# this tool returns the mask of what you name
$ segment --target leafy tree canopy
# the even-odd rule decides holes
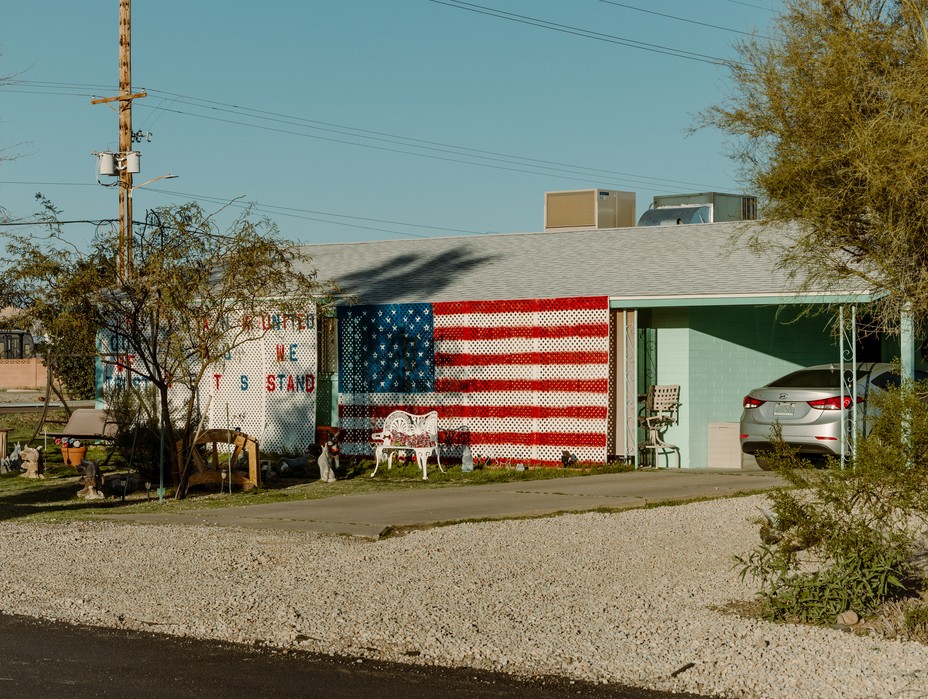
[[[102,333],[117,356],[103,356],[103,361],[131,366],[125,390],[134,391],[140,414],[135,422],[162,420],[168,444],[192,439],[190,427],[196,423],[196,390],[213,365],[242,344],[260,338],[264,331],[259,320],[265,313],[292,314],[312,313],[336,291],[333,284],[319,282],[310,261],[294,244],[281,238],[273,221],[253,218],[247,211],[224,231],[195,203],[151,211],[143,224],[134,226],[131,258],[123,274],[119,274],[118,236],[110,229],[101,230],[86,253],[69,245],[49,204],[47,235],[10,235],[8,277],[27,316],[38,321],[53,335],[61,328],[61,337],[72,337],[75,326],[84,329],[91,339]],[[183,482],[183,466],[169,449],[175,483]]]
[[[50,228],[50,234],[42,236],[7,234],[8,265],[3,274],[4,282],[0,291],[0,303],[18,309],[10,320],[19,327],[37,330],[48,340],[35,346],[37,353],[53,367],[56,380],[62,382],[71,398],[88,399],[94,396],[94,353],[97,327],[89,297],[82,292],[88,277],[96,278],[94,267],[60,236],[60,229],[55,223],[59,212],[50,201],[37,194],[40,209],[35,218]]]
[[[733,136],[733,155],[743,168],[746,180],[762,198],[766,219],[777,222],[790,221],[800,223],[798,238],[781,246],[782,267],[810,285],[831,287],[850,280],[885,293],[874,312],[885,327],[892,327],[905,306],[922,322],[928,312],[928,33],[926,26],[927,0],[784,0],[784,9],[768,39],[757,37],[739,43],[740,60],[730,65],[734,96],[703,114],[703,124],[714,125]]]

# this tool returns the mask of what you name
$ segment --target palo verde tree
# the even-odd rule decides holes
[[[296,314],[313,310],[334,288],[317,280],[313,268],[295,245],[281,238],[274,223],[265,218],[255,219],[247,211],[224,230],[195,203],[151,211],[143,225],[136,224],[133,237],[133,256],[120,276],[114,231],[106,230],[97,234],[88,252],[63,248],[61,228],[51,223],[47,238],[19,237],[9,247],[12,258],[10,270],[32,300],[32,308],[41,309],[61,299],[86,302],[86,322],[103,341],[103,361],[117,362],[127,380],[122,384],[141,413],[135,418],[140,424],[158,420],[168,446],[184,439],[183,455],[189,453],[199,415],[197,390],[216,363],[243,344],[262,337],[261,323],[249,322],[267,313]],[[185,460],[171,447],[164,451],[175,485],[183,485]],[[27,260],[48,270],[41,279],[16,271]],[[125,395],[113,400],[125,409]]]
[[[730,65],[733,88],[731,100],[704,113],[703,120],[733,136],[734,154],[747,179],[763,200],[766,219],[797,224],[779,246],[781,268],[803,283],[825,289],[850,281],[884,294],[869,310],[874,321],[892,331],[905,311],[922,325],[928,313],[928,55],[927,0],[783,0],[783,12],[767,35],[739,43],[739,61]],[[772,458],[795,489],[774,493],[767,542],[742,560],[743,571],[758,577],[767,613],[774,618],[834,622],[837,614],[849,609],[862,615],[874,612],[883,602],[926,587],[910,565],[928,521],[928,465],[922,457],[926,431],[925,387],[904,382],[900,389],[867,397],[867,407],[877,419],[869,435],[862,435],[851,461],[816,475],[781,444]],[[771,245],[770,236],[756,237],[754,243]]]
[[[732,155],[742,167],[746,182],[761,196],[766,220],[799,223],[798,234],[780,247],[782,268],[809,284],[827,288],[840,281],[854,280],[886,294],[872,311],[884,327],[892,328],[905,308],[919,321],[924,320],[928,309],[928,133],[928,0],[784,0],[782,13],[769,33],[738,43],[739,60],[729,65],[733,88],[730,100],[703,113],[702,123],[715,126],[734,137]]]

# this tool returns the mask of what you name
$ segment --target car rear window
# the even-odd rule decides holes
[[[839,388],[841,371],[837,368],[833,369],[805,369],[796,371],[772,382],[767,386],[790,388]],[[858,380],[866,376],[868,372],[858,369],[857,374]]]

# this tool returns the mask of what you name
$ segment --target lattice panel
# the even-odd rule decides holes
[[[365,389],[369,384],[351,379],[340,385],[340,425],[347,430],[346,453],[370,454],[367,438],[393,408],[419,412],[436,409],[446,443],[442,452],[460,456],[461,442],[467,440],[477,456],[559,464],[562,450],[572,451],[580,460],[605,461],[606,450],[609,362],[608,299],[588,298],[444,303],[432,305],[434,381],[429,392],[392,391],[376,393]],[[384,344],[389,338],[378,337],[376,327],[366,326],[373,334],[367,345],[358,341],[356,332],[343,332],[340,343],[340,362],[363,368],[372,359],[364,354],[366,347]],[[352,317],[357,307],[340,309],[341,326],[352,328],[364,322]],[[402,307],[365,307],[366,314],[381,308],[380,316],[400,316],[412,310]],[[423,304],[413,304],[421,314]],[[400,385],[399,379],[385,385]]]
[[[274,313],[253,320],[254,339],[234,348],[208,372],[198,388],[198,409],[208,413],[203,429],[239,429],[256,438],[262,451],[293,454],[302,453],[315,437],[317,341],[314,311],[285,317]],[[98,386],[115,385],[125,373],[117,368],[98,364]],[[172,407],[178,417],[190,392],[184,386],[177,385],[171,391]],[[100,342],[101,352],[107,352],[111,343],[104,338]],[[229,320],[240,325],[241,319]]]

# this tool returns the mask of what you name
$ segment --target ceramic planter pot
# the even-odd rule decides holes
[[[61,449],[64,464],[76,467],[79,466],[86,456],[87,448],[83,446],[79,447],[72,447],[62,446]]]

